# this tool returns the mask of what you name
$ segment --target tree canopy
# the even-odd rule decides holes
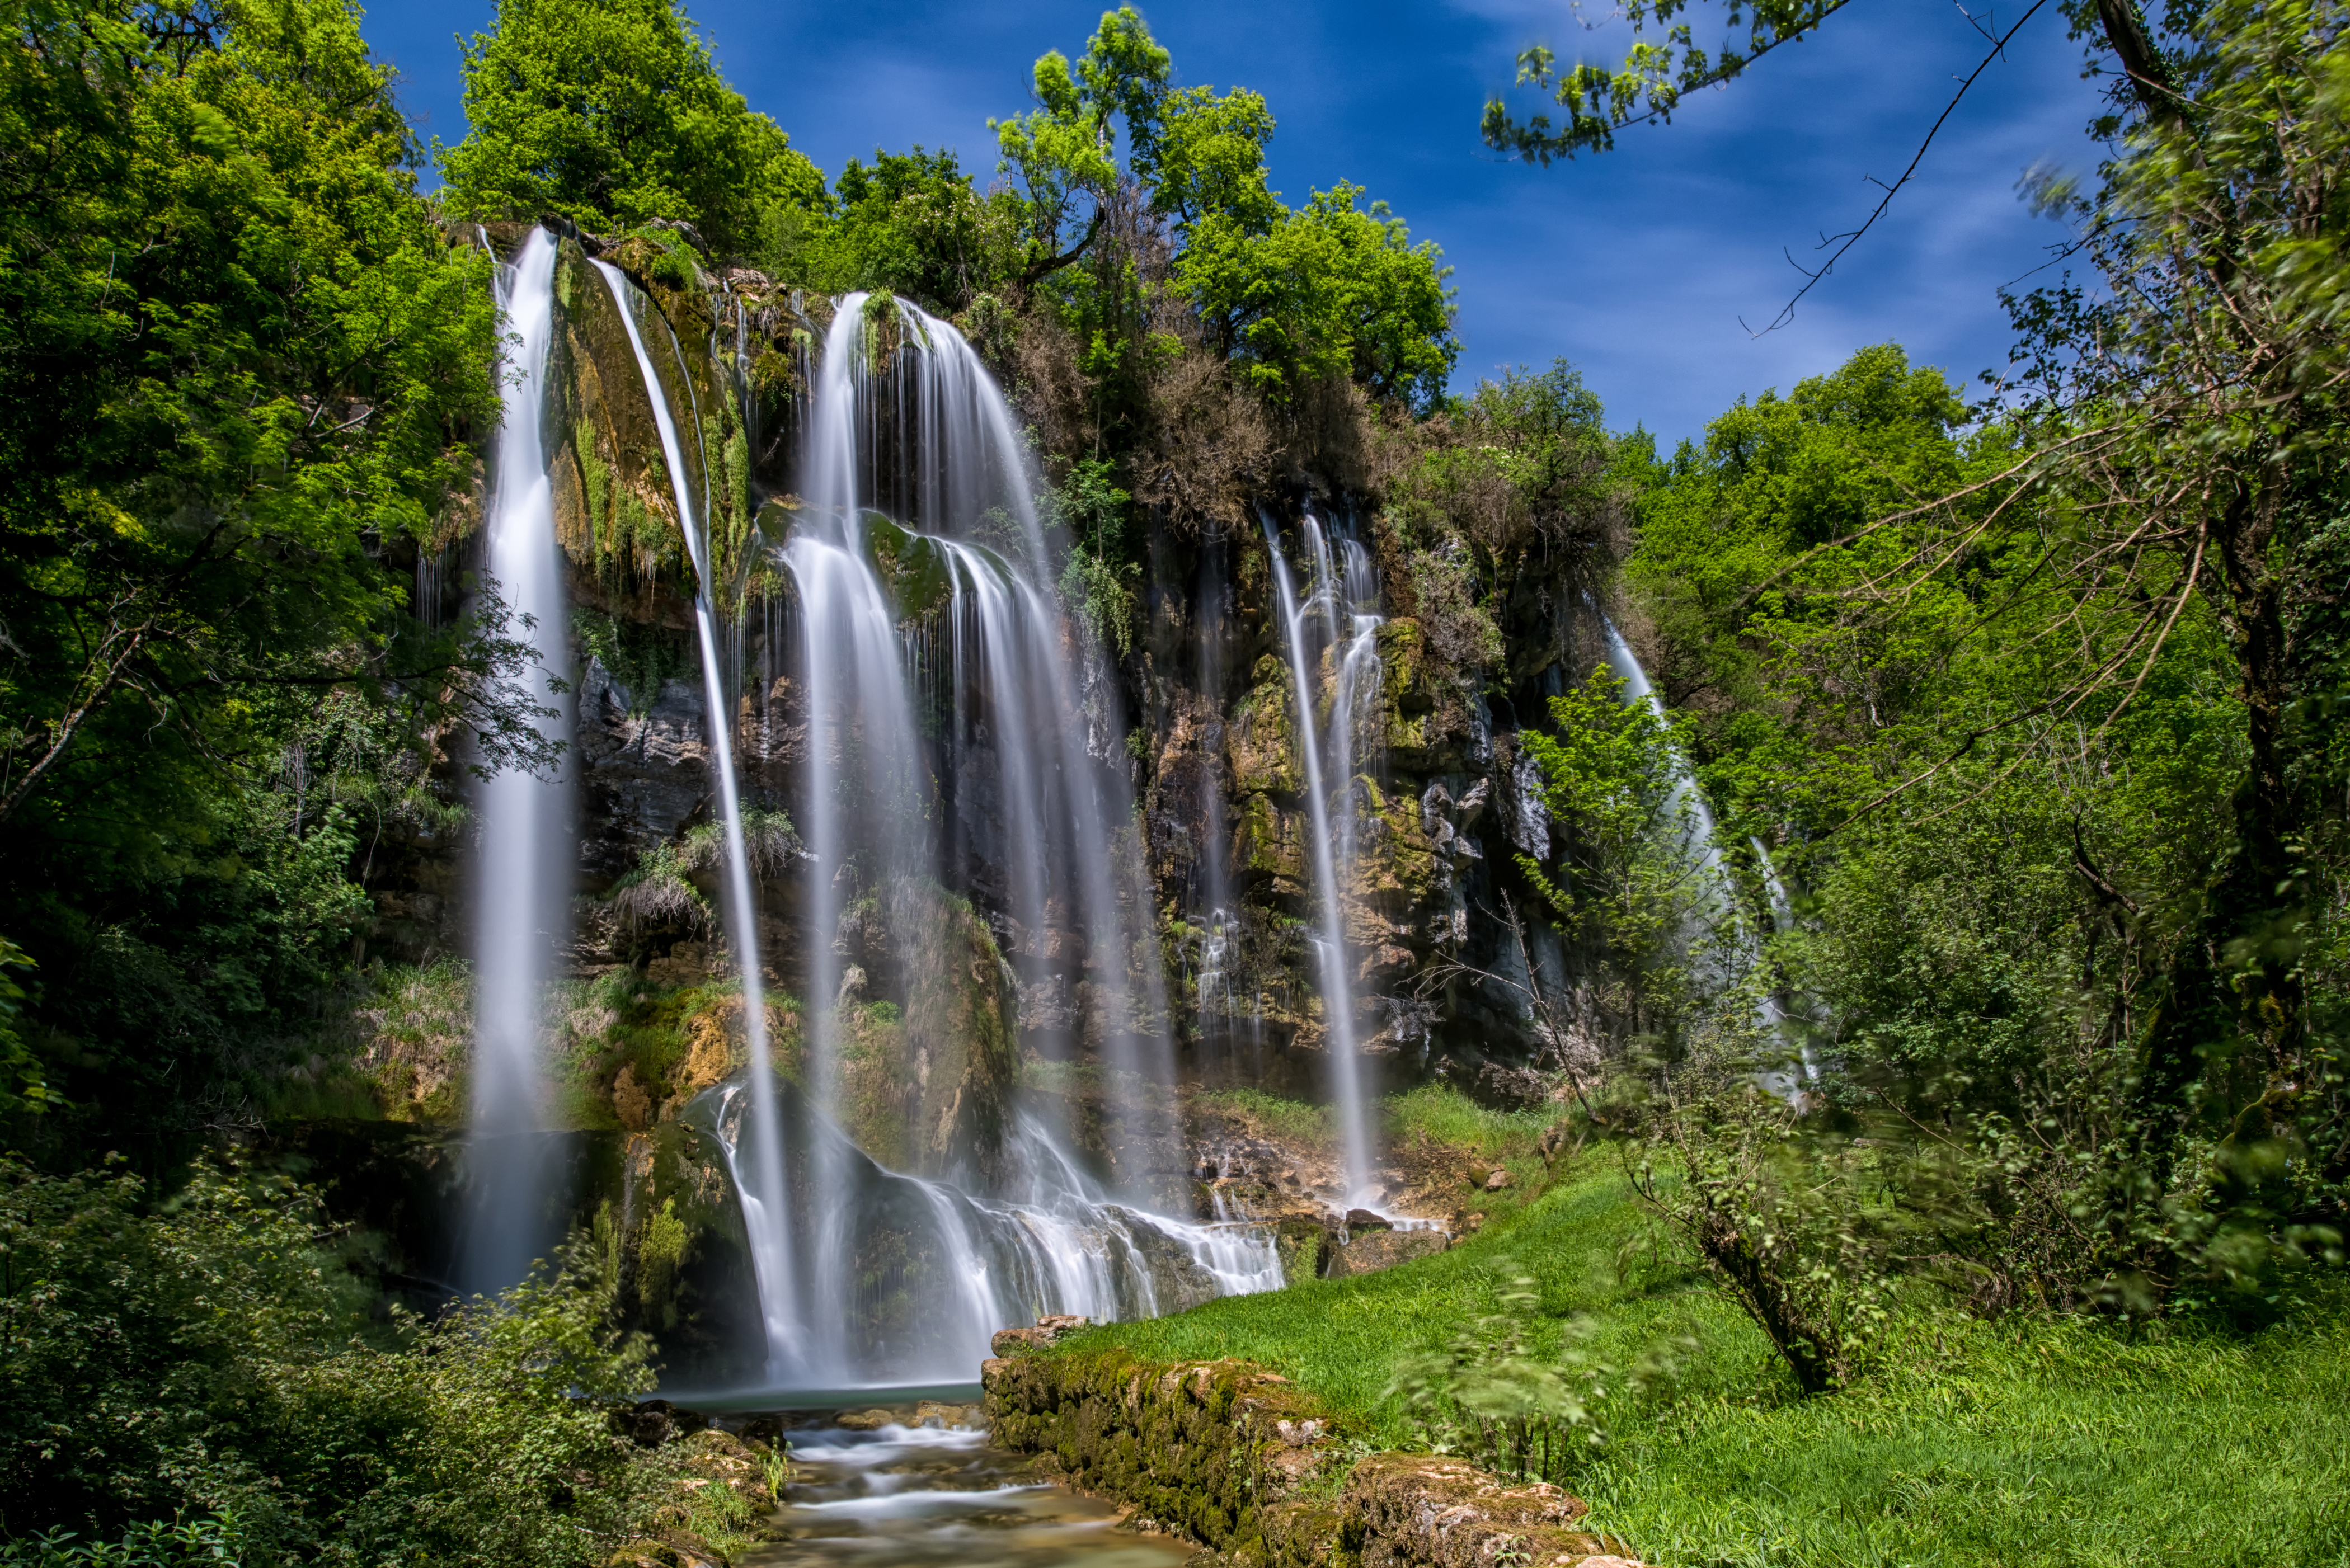
[[[434,632],[408,612],[408,575],[390,563],[441,545],[444,519],[475,473],[474,434],[496,417],[488,258],[444,234],[414,188],[420,153],[348,6],[338,0],[164,6],[89,1],[14,7],[0,65],[0,427],[1,821],[20,845],[0,883],[7,929],[22,933],[51,1002],[45,1015],[95,1067],[144,1036],[116,1084],[174,1077],[181,1052],[218,1049],[230,1019],[250,1029],[316,1002],[321,949],[348,940],[353,904],[341,888],[350,821],[306,792],[286,835],[257,779],[278,775],[298,734],[341,732],[375,757],[412,750],[419,729],[457,719],[479,732],[488,762],[540,759],[494,598],[469,636]]]
[[[475,217],[566,217],[594,229],[626,228],[660,220],[690,223],[716,254],[747,260],[760,255],[785,213],[825,205],[823,177],[769,118],[754,112],[722,77],[709,45],[671,0],[502,0],[494,28],[466,42],[463,69],[468,136],[442,155],[454,212]]]

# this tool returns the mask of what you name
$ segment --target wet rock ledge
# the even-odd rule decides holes
[[[1510,1487],[1461,1460],[1421,1454],[1381,1453],[1357,1460],[1334,1491],[1329,1484],[1344,1463],[1327,1410],[1284,1378],[1240,1359],[1159,1365],[1107,1350],[1052,1355],[1022,1354],[984,1363],[985,1407],[996,1445],[1017,1451],[1053,1454],[1070,1485],[1124,1504],[1158,1527],[1200,1542],[1230,1568],[1639,1568],[1601,1538],[1572,1528],[1588,1509],[1555,1485]]]

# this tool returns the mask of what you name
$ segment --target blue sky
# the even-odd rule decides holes
[[[1607,403],[1611,425],[1646,424],[1669,446],[1738,398],[1830,369],[1861,346],[1891,338],[1964,379],[2003,363],[2010,337],[1995,290],[2045,261],[2063,232],[2016,200],[2017,178],[2036,161],[2087,170],[2095,155],[2081,131],[2096,101],[2054,6],[2046,7],[1974,87],[1888,214],[1781,330],[1753,337],[1802,280],[1784,257],[1865,217],[1878,195],[1866,179],[1893,180],[1985,45],[1952,0],[1868,0],[1838,15],[1820,36],[1772,56],[1742,80],[1692,99],[1672,123],[1627,130],[1614,152],[1543,170],[1501,161],[1477,140],[1479,110],[1526,42],[1547,41],[1563,59],[1621,57],[1621,28],[1586,29],[1574,7],[1546,0],[1162,0],[1141,7],[1185,85],[1249,86],[1265,94],[1280,126],[1270,150],[1274,183],[1294,205],[1343,177],[1365,186],[1446,252],[1459,292],[1460,389],[1504,365],[1573,360]],[[803,0],[699,0],[691,6],[732,81],[828,172],[878,147],[953,147],[983,177],[995,160],[985,119],[1024,109],[1030,63],[1045,49],[1081,50],[1102,0],[1025,0],[993,5],[914,0],[820,5]],[[402,72],[402,102],[430,134],[458,140],[463,127],[455,34],[489,26],[494,0],[379,0],[366,25],[372,44]],[[2023,7],[1971,0],[1977,21],[2003,31]]]

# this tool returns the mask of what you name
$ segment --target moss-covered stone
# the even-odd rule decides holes
[[[1266,794],[1251,792],[1241,798],[1236,837],[1240,867],[1252,881],[1270,883],[1275,895],[1291,900],[1305,899],[1310,880],[1303,835],[1294,829],[1290,819],[1299,814],[1283,812]]]
[[[684,529],[707,530],[714,584],[728,597],[755,564],[751,442],[743,425],[731,352],[723,358],[711,347],[736,337],[717,313],[743,307],[704,286],[689,253],[674,236],[638,234],[608,246],[601,257],[629,275],[649,302],[637,323],[676,432],[690,517],[681,518],[651,401],[619,308],[584,250],[566,240],[556,270],[558,327],[552,351],[546,437],[558,537],[572,559],[608,589],[639,590],[661,583],[691,592],[696,586]]]
[[[865,514],[861,531],[868,557],[901,620],[911,621],[926,618],[952,597],[953,579],[947,556],[933,538],[910,532],[878,511]]]
[[[1492,1568],[1505,1561],[1527,1568],[1632,1568],[1601,1538],[1569,1528],[1588,1511],[1586,1505],[1558,1488],[1542,1482],[1512,1487],[1461,1459],[1426,1454],[1387,1453],[1365,1458],[1351,1471],[1340,1499],[1340,1511],[1361,1521],[1364,1568]]]
[[[1290,674],[1278,658],[1268,654],[1257,661],[1250,691],[1239,700],[1225,728],[1227,756],[1235,789],[1243,794],[1266,793],[1295,796],[1305,788],[1298,740],[1292,708]]]
[[[1245,1561],[1268,1562],[1259,1510],[1284,1500],[1333,1460],[1330,1417],[1318,1401],[1285,1380],[1249,1363],[1233,1360],[1163,1365],[1143,1362],[1122,1350],[1109,1349],[988,1361],[983,1373],[990,1426],[996,1443],[1024,1452],[1051,1452],[1076,1486],[1130,1505],[1159,1524]]]
[[[1408,794],[1388,792],[1367,774],[1354,781],[1357,813],[1357,857],[1349,884],[1341,893],[1370,909],[1392,915],[1414,913],[1450,889],[1450,868],[1437,857],[1416,799]],[[1351,933],[1358,943],[1376,942],[1385,933],[1374,930]]]
[[[1580,1501],[1547,1483],[1511,1486],[1461,1460],[1427,1454],[1378,1453],[1355,1463],[1334,1499],[1325,1489],[1341,1463],[1333,1422],[1315,1397],[1250,1362],[1232,1360],[1157,1365],[1118,1349],[1075,1349],[988,1361],[982,1371],[993,1441],[1017,1451],[1051,1454],[1076,1487],[1125,1503],[1159,1526],[1203,1542],[1237,1568],[1638,1568],[1603,1539],[1571,1528],[1588,1510]]]
[[[858,1146],[889,1168],[932,1176],[950,1175],[964,1161],[988,1172],[999,1149],[1019,1068],[1014,1029],[1016,1008],[1001,955],[988,929],[969,904],[926,881],[908,878],[894,884],[881,911],[903,985],[903,1002],[846,1001],[841,1009],[840,1117]]]

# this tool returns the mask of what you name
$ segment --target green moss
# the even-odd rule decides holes
[[[1285,841],[1279,812],[1266,794],[1253,793],[1242,796],[1237,826],[1244,869],[1252,876],[1302,881],[1305,872],[1296,847]]]
[[[681,638],[660,627],[583,607],[573,610],[574,629],[584,649],[608,671],[629,698],[629,711],[634,717],[648,713],[663,682],[692,667],[691,659]]]
[[[616,1130],[620,1125],[609,1097],[613,1082],[624,1065],[656,1105],[676,1092],[678,1071],[690,1054],[692,1020],[740,993],[738,984],[665,987],[625,969],[590,981],[571,982],[559,990],[552,1013],[560,1031],[563,1047],[556,1073],[557,1125],[586,1130]]]
[[[1329,1107],[1279,1096],[1258,1089],[1243,1087],[1199,1092],[1190,1099],[1195,1116],[1228,1116],[1263,1136],[1284,1144],[1300,1143],[1320,1146],[1333,1143],[1335,1137]]]
[[[591,551],[600,552],[610,525],[612,472],[598,447],[596,428],[583,418],[574,422],[571,449],[581,475],[582,493],[588,523],[588,545]]]
[[[1251,691],[1236,703],[1226,729],[1227,753],[1237,791],[1295,795],[1304,784],[1290,703],[1292,680],[1285,667],[1273,655],[1259,659]]]
[[[348,1063],[329,1075],[353,1078],[365,1085],[380,1116],[395,1121],[452,1122],[462,1118],[473,1029],[473,975],[469,964],[447,958],[427,966],[385,965],[372,975],[370,986],[352,1013],[354,1045]]]
[[[995,1442],[1021,1452],[1051,1452],[1078,1488],[1126,1502],[1159,1525],[1249,1562],[1267,1556],[1260,1506],[1286,1501],[1301,1474],[1323,1455],[1303,1453],[1281,1437],[1278,1423],[1319,1422],[1326,1433],[1331,1413],[1309,1393],[1244,1362],[1219,1359],[1173,1365],[1147,1361],[1116,1345],[1022,1356],[988,1365],[987,1408]]]
[[[946,603],[952,596],[953,583],[949,559],[934,540],[909,531],[879,513],[865,514],[863,534],[870,563],[882,581],[901,620],[910,621],[924,618]]]

